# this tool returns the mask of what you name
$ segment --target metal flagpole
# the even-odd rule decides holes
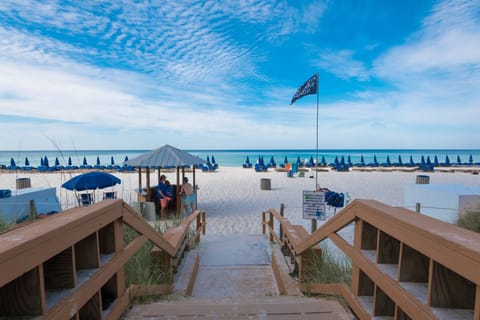
[[[319,117],[319,92],[318,87],[319,77],[319,73],[317,72],[316,90],[317,94],[317,101],[316,120],[316,158],[315,173],[316,171],[315,178],[315,191],[319,190],[318,189],[318,165],[319,161],[318,157],[319,153],[319,141],[318,137]]]
[[[315,187],[314,191],[318,191],[319,190],[318,185],[318,160],[319,146],[318,148],[319,142],[318,136],[319,118],[319,93],[318,86],[319,78],[319,74],[317,71],[316,75],[317,77],[316,86],[317,100],[316,121],[316,162],[314,167],[315,169]],[[317,228],[317,221],[314,217],[311,222],[311,233],[315,232]]]

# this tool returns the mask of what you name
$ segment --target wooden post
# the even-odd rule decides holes
[[[311,222],[311,233],[314,233],[316,231],[317,227],[317,221],[316,219],[312,219]]]
[[[273,242],[273,235],[274,229],[273,231],[274,223],[273,218],[273,214],[270,210],[269,220],[270,218],[269,223],[270,228],[269,235],[269,241],[272,242]]]
[[[177,167],[176,172],[177,187],[176,189],[177,195],[175,195],[176,203],[176,215],[179,216],[182,214],[181,201],[181,197],[178,196],[178,193],[180,185],[181,185],[180,180],[180,169],[181,168]]]
[[[201,215],[199,213],[196,218],[196,232],[200,232],[200,228],[202,227]],[[200,239],[200,237],[198,237],[196,242],[198,243]]]
[[[420,213],[421,209],[421,204],[420,203],[416,203],[416,212],[419,213]]]
[[[192,182],[195,196],[195,203],[194,208],[197,209],[198,209],[197,202],[197,193],[196,180],[195,169],[195,165],[191,166],[193,167],[193,178]]]
[[[147,195],[146,199],[147,201],[151,201],[152,200],[150,186],[150,169],[148,166],[146,169],[146,189]]]
[[[37,216],[37,210],[36,212],[35,202],[34,200],[30,200],[29,205],[30,216],[30,220],[35,220]]]
[[[266,229],[266,213],[264,210],[262,213],[262,234],[265,235]]]
[[[280,223],[279,228],[279,236],[281,241],[283,242],[283,230],[282,223]],[[280,206],[280,214],[282,217],[283,218],[284,216],[284,212],[285,206],[282,202]]]
[[[143,192],[142,191],[142,180],[141,171],[142,173],[141,167],[138,168],[139,182],[139,193]]]
[[[203,219],[202,228],[202,234],[205,235],[206,229],[206,215],[205,211],[202,211],[202,221]]]

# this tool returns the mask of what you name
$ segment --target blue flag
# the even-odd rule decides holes
[[[315,74],[309,79],[300,87],[292,98],[291,103],[291,105],[297,100],[307,95],[315,94],[317,93],[318,83],[318,74]]]

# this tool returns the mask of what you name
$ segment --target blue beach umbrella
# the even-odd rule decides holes
[[[127,162],[129,160],[128,156],[125,156],[124,161],[125,162]]]
[[[111,165],[114,165],[115,163],[114,158],[115,157],[111,156]]]
[[[56,157],[55,160],[55,166],[59,166],[60,164],[58,157]]]
[[[30,163],[28,157],[26,157],[25,160],[25,166],[30,166]]]
[[[214,156],[215,155],[212,155],[211,160],[214,165],[216,162]]]
[[[400,154],[398,157],[398,165],[401,165],[399,166],[403,165],[403,162]]]
[[[101,189],[113,186],[121,183],[121,180],[115,176],[108,173],[102,172],[88,172],[90,173],[81,174],[69,180],[63,184],[62,183],[62,187],[69,190],[74,190],[79,191]]]
[[[324,156],[322,156],[321,164],[324,165],[326,165],[326,161]]]
[[[43,157],[41,157],[40,160],[40,167],[44,167],[45,166]]]
[[[470,153],[469,160],[469,164],[472,165],[473,165],[473,157]]]
[[[14,158],[13,160],[13,156],[10,161],[10,166],[12,167],[16,167],[16,164]]]
[[[84,155],[83,161],[83,165],[88,165],[86,157]]]
[[[285,155],[284,162],[285,164],[288,163],[287,155],[286,157]]]
[[[448,155],[447,155],[445,159],[445,165],[450,166],[451,165]]]
[[[99,156],[97,156],[96,163],[98,165],[100,165],[100,160]]]
[[[210,163],[210,158],[207,154],[207,161],[206,159],[207,163]]]
[[[457,155],[457,165],[462,165],[462,163],[459,155]]]
[[[413,166],[415,166],[415,163],[413,159],[413,158],[412,154],[410,157],[409,164]]]
[[[47,156],[45,156],[44,159],[44,165],[45,167],[49,167],[49,162]]]
[[[431,161],[430,156],[427,156],[426,164],[429,165],[431,165]]]
[[[423,155],[421,157],[421,164],[425,164],[425,159]]]
[[[434,166],[439,166],[439,163],[437,155],[435,155],[434,160]]]
[[[347,160],[347,164],[352,165],[351,159],[350,155],[348,155]]]
[[[247,155],[245,163],[248,164],[250,164],[249,156]]]
[[[68,161],[68,165],[71,166],[72,165],[72,161],[70,156],[69,155]]]

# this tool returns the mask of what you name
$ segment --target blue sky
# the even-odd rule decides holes
[[[132,1],[66,1],[2,0],[0,7],[0,150],[51,149],[150,149],[166,144],[188,149],[315,148],[316,95],[305,96],[290,107],[290,99],[300,85],[315,73],[319,72],[319,145],[321,149],[346,148],[480,148],[480,1],[382,1],[275,1],[253,0],[231,1],[172,1],[168,0]]]

